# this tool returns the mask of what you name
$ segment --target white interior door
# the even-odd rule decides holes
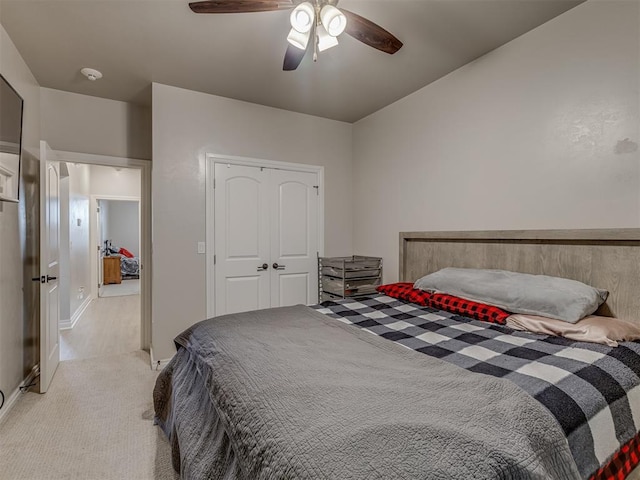
[[[259,168],[215,163],[215,254],[215,314],[220,315],[270,307],[269,286],[270,277],[269,254],[269,210],[268,193],[269,171]]]
[[[41,244],[41,284],[40,343],[41,347],[40,358],[40,391],[43,393],[47,391],[59,363],[60,346],[59,342],[60,292],[58,279],[60,263],[59,258],[60,219],[59,190],[60,177],[59,172],[59,165],[55,158],[54,153],[46,142],[41,142],[40,153],[40,183],[41,205]]]
[[[270,223],[271,228],[270,243],[271,256],[270,261],[272,265],[270,286],[272,307],[300,304],[309,305],[317,303],[318,297],[317,261],[318,243],[318,187],[317,174],[313,173],[282,170],[270,170],[270,190],[271,194]]]

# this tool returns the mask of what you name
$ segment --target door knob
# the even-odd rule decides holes
[[[268,269],[268,265],[267,263],[263,263],[262,265],[257,267],[257,271],[263,271]]]
[[[57,280],[57,277],[55,276],[51,276],[47,275],[47,283],[52,280]]]
[[[282,265],[277,264],[279,263],[275,263],[272,265],[273,269],[278,270],[284,270],[286,266]]]

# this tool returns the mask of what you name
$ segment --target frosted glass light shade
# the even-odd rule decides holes
[[[331,5],[325,5],[320,12],[320,16],[322,24],[330,36],[336,37],[345,31],[347,23],[347,18],[339,9]]]
[[[307,47],[310,35],[310,32],[303,33],[299,32],[292,28],[289,33],[287,40],[290,44],[304,51]]]
[[[290,18],[290,22],[294,30],[300,33],[306,33],[310,31],[315,20],[315,10],[313,6],[310,2],[303,2],[296,7],[292,12]]]
[[[318,25],[317,29],[318,43],[318,51],[322,52],[323,51],[338,45],[338,41],[336,37],[329,34],[326,30],[323,25]]]

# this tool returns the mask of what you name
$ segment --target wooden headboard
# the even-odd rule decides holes
[[[634,229],[484,231],[424,232],[400,232],[400,281],[410,282],[445,267],[492,268],[535,274],[541,274],[574,279],[610,292],[607,302],[598,310],[598,314],[626,319],[640,324],[640,228]]]

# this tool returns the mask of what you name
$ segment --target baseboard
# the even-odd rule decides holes
[[[59,330],[69,330],[73,328],[88,306],[91,302],[93,298],[90,294],[85,299],[81,305],[76,310],[70,319],[60,320],[59,323]]]
[[[150,365],[151,369],[160,369],[164,367],[173,357],[173,354],[171,357],[163,359],[156,359],[154,355],[154,351],[153,346],[151,343],[150,350]]]
[[[30,385],[34,382],[37,377],[39,373],[39,368],[34,368],[18,387],[16,388],[8,398],[5,398],[4,404],[0,410],[0,425],[8,418],[8,414],[15,405],[20,398],[28,389],[22,389],[26,385]]]

